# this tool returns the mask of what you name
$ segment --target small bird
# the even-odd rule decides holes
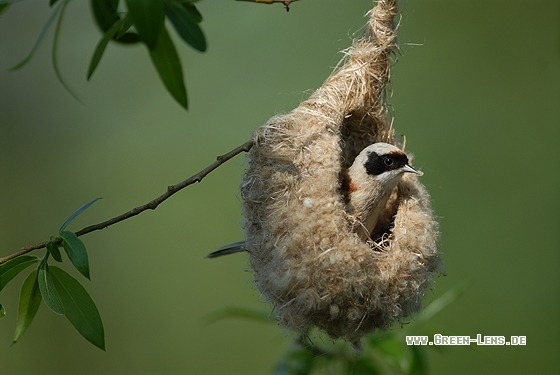
[[[341,190],[347,197],[346,211],[354,220],[353,231],[364,241],[368,240],[374,231],[380,215],[386,205],[391,193],[398,183],[404,173],[414,173],[420,176],[424,174],[411,167],[407,156],[402,150],[390,144],[379,142],[371,145],[362,150],[344,176]],[[223,247],[211,253],[206,257],[213,258],[233,253],[245,251],[245,241],[240,241]]]
[[[375,228],[381,213],[385,207],[393,190],[396,186],[404,173],[414,173],[420,176],[424,174],[411,167],[407,156],[404,152],[395,146],[380,142],[371,145],[362,150],[348,170],[347,180],[348,202],[346,206],[346,212],[355,219],[354,231],[363,240],[369,239]]]

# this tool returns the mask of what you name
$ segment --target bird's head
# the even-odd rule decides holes
[[[409,165],[409,160],[406,154],[401,150],[395,146],[385,143],[373,143],[361,151],[354,161],[354,166],[363,166],[363,170],[368,177],[378,180],[382,184],[386,184],[397,180],[405,173],[414,173],[420,176],[424,173],[415,169]]]

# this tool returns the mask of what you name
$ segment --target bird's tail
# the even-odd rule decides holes
[[[222,247],[212,252],[205,257],[210,258],[214,258],[225,255],[240,252],[246,251],[245,245],[245,241],[240,241]]]

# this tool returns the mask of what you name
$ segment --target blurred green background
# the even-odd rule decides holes
[[[225,0],[206,0],[198,3],[210,49],[201,55],[177,41],[186,76],[191,109],[186,113],[164,90],[144,48],[110,45],[89,84],[85,79],[89,59],[100,36],[85,1],[70,4],[62,30],[59,58],[63,75],[84,102],[75,101],[57,81],[50,60],[52,33],[29,65],[14,73],[7,70],[27,55],[49,14],[48,1],[15,2],[0,21],[0,257],[15,252],[19,247],[47,239],[73,211],[94,197],[104,197],[71,225],[70,231],[113,217],[160,195],[166,187],[193,175],[223,153],[246,141],[252,132],[274,114],[290,111],[325,79],[340,57],[338,51],[349,46],[353,35],[358,35],[371,0],[304,0],[294,3],[287,14],[280,5],[270,6]],[[526,335],[526,347],[447,347],[441,352],[430,350],[430,368],[434,374],[560,374],[560,200],[559,196],[560,94],[560,4],[557,0],[519,1],[408,1],[403,4],[400,25],[401,56],[392,73],[396,131],[407,136],[407,150],[413,152],[441,221],[441,247],[447,276],[438,278],[426,299],[427,303],[461,282],[470,282],[465,294],[434,318],[432,322],[457,335]],[[83,238],[89,250],[93,282],[83,282],[99,307],[106,329],[107,353],[87,343],[64,318],[55,315],[43,304],[28,332],[11,348],[21,275],[2,292],[0,300],[9,314],[0,321],[0,373],[7,374],[268,374],[289,345],[292,335],[274,325],[232,319],[205,326],[203,318],[224,307],[238,307],[267,311],[252,283],[245,255],[238,255],[212,261],[203,258],[209,251],[242,238],[238,185],[245,165],[241,155],[207,177],[202,183],[189,187],[155,210]]]

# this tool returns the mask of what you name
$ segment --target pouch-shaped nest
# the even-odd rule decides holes
[[[376,241],[362,241],[352,230],[341,190],[341,176],[361,150],[373,143],[381,141],[395,144],[391,128],[388,124],[385,91],[389,78],[390,56],[396,42],[393,19],[397,12],[396,1],[381,0],[369,14],[370,18],[364,33],[346,52],[346,60],[311,97],[290,113],[272,118],[255,133],[253,146],[249,154],[249,166],[241,186],[247,249],[256,284],[265,299],[274,305],[281,326],[303,332],[312,327],[318,327],[334,338],[344,338],[356,344],[363,335],[378,329],[386,329],[395,321],[419,310],[421,296],[431,282],[430,276],[438,268],[437,227],[426,190],[413,173],[405,174],[393,192],[380,220],[386,224],[386,232]]]

